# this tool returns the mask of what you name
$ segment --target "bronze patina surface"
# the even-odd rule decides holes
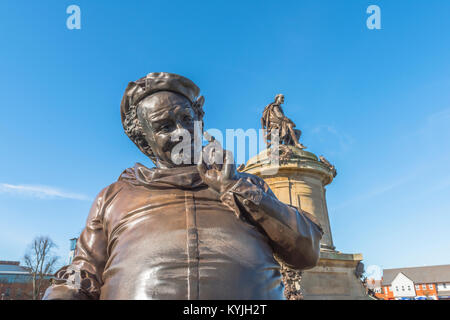
[[[273,102],[269,104],[264,108],[261,123],[262,127],[265,132],[265,140],[269,149],[271,145],[274,131],[277,130],[279,137],[279,143],[285,145],[290,145],[295,146],[300,149],[305,149],[306,147],[302,144],[299,141],[302,132],[298,129],[294,129],[296,126],[294,122],[285,115],[281,106],[284,102],[284,94],[278,94]]]
[[[274,255],[288,267],[299,270],[315,267],[318,260],[322,230],[313,216],[280,202],[262,179],[250,174],[237,172],[230,151],[224,151],[224,164],[210,164],[208,146],[218,143],[211,138],[209,145],[202,149],[202,159],[197,165],[189,164],[176,165],[169,155],[175,143],[170,137],[182,128],[194,134],[194,122],[203,119],[203,97],[198,98],[199,88],[191,81],[181,76],[168,73],[153,73],[128,85],[121,106],[122,123],[128,136],[157,166],[151,169],[139,164],[124,171],[116,182],[102,190],[95,200],[77,244],[76,254],[71,264],[60,269],[43,299],[284,299],[279,265]]]

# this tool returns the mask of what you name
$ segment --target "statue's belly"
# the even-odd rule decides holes
[[[109,258],[103,277],[104,284],[101,290],[101,299],[283,299],[283,289],[279,268],[265,237],[254,227],[238,219],[232,211],[225,209],[216,203],[204,203],[197,201],[194,206],[181,207],[176,210],[167,207],[159,212],[145,213],[135,220],[130,221],[111,237]]]

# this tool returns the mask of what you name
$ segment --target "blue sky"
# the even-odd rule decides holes
[[[384,268],[444,264],[450,264],[450,241],[448,237],[450,222],[450,40],[449,2],[444,0],[412,1],[148,1],[55,1],[35,2],[14,0],[0,2],[0,34],[2,45],[0,52],[0,93],[2,116],[0,120],[0,222],[0,260],[21,259],[34,235],[49,235],[59,246],[57,251],[64,263],[67,259],[70,239],[82,230],[92,200],[102,188],[115,181],[122,171],[136,162],[152,165],[123,133],[119,112],[120,99],[128,82],[157,71],[174,72],[188,77],[198,84],[205,98],[206,128],[259,128],[262,109],[278,92],[286,95],[285,111],[303,132],[302,141],[312,153],[322,154],[337,166],[338,176],[327,188],[327,198],[334,241],[338,251],[363,254],[366,266],[378,265]],[[71,3],[81,7],[81,30],[68,30],[66,9]],[[366,9],[371,3],[381,7],[381,30],[368,30]]]

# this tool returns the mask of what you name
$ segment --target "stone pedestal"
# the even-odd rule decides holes
[[[246,165],[241,171],[257,175],[266,181],[279,200],[287,204],[292,205],[317,217],[324,231],[321,246],[320,260],[317,266],[312,269],[304,271],[302,275],[301,285],[305,299],[367,299],[364,288],[355,274],[355,269],[359,262],[363,259],[361,254],[344,254],[335,250],[330,225],[326,201],[325,186],[332,182],[334,175],[333,169],[326,164],[318,160],[317,156],[312,153],[289,146],[284,146],[283,151],[289,154],[285,160],[277,164],[270,156],[267,149],[249,160]]]

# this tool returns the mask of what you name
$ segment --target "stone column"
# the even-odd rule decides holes
[[[282,163],[276,167],[270,163],[270,159],[266,150],[257,156],[249,160],[242,171],[257,175],[263,178],[268,184],[279,200],[285,203],[296,207],[317,217],[324,231],[324,235],[321,242],[321,248],[329,250],[335,250],[333,242],[325,196],[325,186],[333,181],[333,173],[331,169],[321,162],[319,162],[317,156],[312,153],[304,151],[294,147],[288,146],[292,153],[290,159]]]

